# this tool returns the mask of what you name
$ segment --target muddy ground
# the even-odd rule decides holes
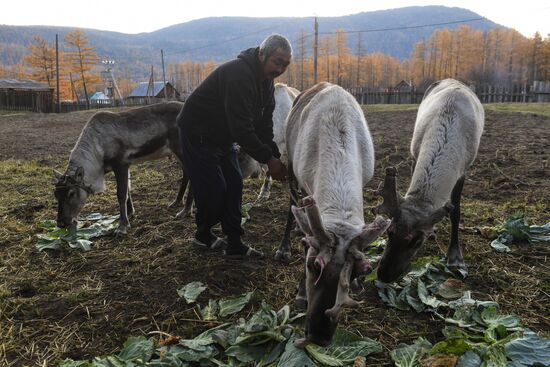
[[[198,300],[203,304],[209,299],[255,290],[254,300],[245,312],[254,313],[262,299],[277,307],[292,302],[304,260],[298,250],[299,237],[293,238],[294,260],[290,265],[280,265],[272,259],[284,229],[288,199],[284,185],[275,184],[269,201],[251,210],[245,240],[267,253],[267,259],[250,261],[228,260],[219,254],[198,252],[189,245],[193,230],[192,218],[177,219],[167,206],[176,194],[179,175],[176,160],[170,159],[145,163],[132,169],[135,217],[131,219],[132,226],[126,239],[104,238],[95,241],[92,251],[84,253],[66,248],[58,251],[39,252],[34,248],[39,221],[56,218],[56,207],[50,182],[52,168],[63,171],[70,151],[91,111],[65,114],[24,114],[0,115],[0,223],[0,366],[47,366],[65,358],[81,359],[111,353],[119,349],[127,337],[158,331],[189,338],[216,324],[200,322],[193,308],[179,298],[175,290],[191,281],[202,280],[210,287]],[[550,118],[532,114],[488,112],[479,154],[464,186],[461,237],[469,273],[466,283],[477,297],[497,301],[504,312],[519,315],[527,327],[548,335],[550,331],[550,270],[548,245],[515,244],[510,254],[495,253],[477,229],[482,226],[492,225],[518,210],[524,210],[532,223],[544,224],[550,220]],[[359,308],[346,311],[341,322],[344,327],[380,341],[386,350],[369,358],[366,363],[373,366],[392,365],[387,352],[399,344],[424,336],[433,342],[440,338],[444,324],[427,314],[400,311],[384,306],[372,284],[367,284],[365,292],[355,297],[363,301]],[[376,175],[365,191],[366,220],[373,219],[366,206],[374,205],[376,199],[369,190],[378,187],[385,166],[390,164],[399,166],[399,190],[405,192],[410,176],[411,161],[408,152],[416,111],[388,112],[367,112],[366,116],[374,139],[376,154]],[[93,197],[85,207],[85,212],[118,213],[113,178],[109,177],[107,193]],[[444,255],[449,237],[449,223],[446,219],[438,227],[438,239],[426,244],[421,255]],[[261,181],[246,180],[245,201],[251,201],[259,190]]]

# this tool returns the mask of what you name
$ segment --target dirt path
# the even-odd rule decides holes
[[[110,353],[119,348],[128,336],[160,331],[190,337],[212,325],[198,321],[193,309],[178,298],[175,290],[193,280],[207,282],[210,293],[199,301],[255,290],[254,307],[263,299],[277,307],[291,303],[304,261],[295,249],[295,262],[283,267],[270,259],[250,262],[230,261],[214,254],[197,253],[187,245],[193,231],[192,221],[175,219],[166,206],[176,194],[177,173],[174,160],[150,162],[133,169],[133,184],[136,212],[128,238],[120,241],[110,238],[98,239],[92,251],[83,254],[69,249],[39,254],[34,248],[34,235],[40,231],[36,224],[41,220],[54,218],[56,209],[49,181],[51,168],[62,170],[81,130],[92,111],[66,114],[24,114],[0,116],[0,163],[7,167],[10,159],[21,160],[17,170],[2,169],[2,196],[21,198],[0,214],[5,231],[0,234],[0,337],[4,346],[0,351],[0,363],[7,361],[9,366],[37,365],[65,358],[85,358]],[[478,226],[491,224],[516,210],[525,210],[537,224],[550,219],[550,118],[529,114],[488,112],[478,159],[470,171],[464,190],[464,214],[461,234],[470,271],[467,283],[476,292],[498,301],[506,312],[519,314],[526,325],[535,330],[549,332],[547,287],[550,282],[547,246],[517,246],[511,254],[496,254],[474,230]],[[398,311],[384,306],[371,285],[362,296],[363,303],[359,309],[345,312],[341,325],[378,340],[390,350],[399,342],[408,342],[421,335],[433,340],[439,338],[443,324],[427,315]],[[399,165],[399,190],[404,193],[410,177],[409,145],[416,111],[368,113],[367,118],[374,139],[377,161],[376,176],[367,188],[375,189],[387,164]],[[284,187],[275,184],[270,201],[252,210],[245,239],[272,255],[277,247],[285,224],[288,199]],[[86,211],[117,212],[112,181],[106,194],[94,197],[86,206]],[[439,227],[437,242],[426,245],[422,255],[444,255],[448,238],[448,223]],[[261,184],[259,180],[247,180],[244,201],[254,198]],[[390,365],[387,351],[368,360],[375,365]],[[366,190],[366,206],[374,204],[372,195]],[[12,175],[22,175],[14,182],[7,180]],[[31,170],[24,164],[28,161],[36,162]]]

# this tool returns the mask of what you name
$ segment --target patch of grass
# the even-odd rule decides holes
[[[535,114],[550,117],[550,103],[490,103],[483,105],[486,111],[507,112],[520,113]]]
[[[42,166],[34,161],[8,160],[0,161],[0,190],[4,193],[10,194],[0,196],[0,213],[9,209],[14,210],[21,208],[23,211],[22,204],[40,200],[44,198],[53,198],[51,180],[52,173],[51,168]]]
[[[4,110],[0,110],[0,116],[10,116],[19,115],[23,115],[31,112],[19,111],[14,111]]]
[[[385,112],[406,111],[417,110],[419,106],[418,104],[370,104],[366,105],[361,105],[362,108],[365,113],[372,112]]]
[[[490,103],[483,105],[486,111],[533,114],[550,117],[550,103]],[[365,113],[374,112],[387,112],[410,111],[414,111],[418,110],[419,104],[370,104],[361,106]]]

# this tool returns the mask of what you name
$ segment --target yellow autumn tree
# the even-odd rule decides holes
[[[24,62],[32,71],[32,76],[34,80],[46,83],[51,88],[55,77],[55,68],[56,62],[55,49],[48,44],[42,37],[35,35],[32,42],[29,46],[29,54],[24,57]]]
[[[77,75],[78,79],[74,81],[78,86],[82,88],[86,102],[87,108],[89,108],[90,104],[88,88],[93,86],[100,81],[99,75],[93,73],[93,68],[99,63],[99,58],[94,51],[96,46],[91,46],[88,39],[80,29],[76,29],[65,36],[65,42],[68,44],[71,51],[67,52],[67,56],[71,66],[71,72]]]
[[[544,80],[549,81],[550,79],[550,33],[543,41],[541,47],[541,59],[540,72],[541,80]]]

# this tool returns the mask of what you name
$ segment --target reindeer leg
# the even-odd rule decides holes
[[[290,191],[290,201],[284,235],[279,248],[276,252],[274,259],[281,262],[289,263],[291,259],[291,245],[290,236],[295,219],[292,210],[292,205],[298,204],[293,200],[297,200],[298,196],[298,189],[296,181],[294,177],[291,164],[289,164],[288,170],[290,178],[288,182]]]
[[[130,228],[130,225],[127,212],[127,204],[129,187],[129,167],[126,165],[118,165],[112,168],[114,172],[117,184],[117,197],[119,205],[120,211],[120,222],[119,226],[115,231],[115,236],[122,236],[127,234],[127,229]]]
[[[298,291],[295,298],[295,306],[300,310],[306,310],[307,308],[307,302],[306,279],[306,274],[305,267],[302,272],[302,276],[300,280],[300,282],[298,286]],[[304,246],[304,257],[307,258],[307,254],[308,250],[306,246]]]
[[[451,195],[451,202],[454,207],[450,212],[451,226],[451,239],[447,255],[447,265],[465,267],[465,265],[459,243],[459,236],[460,204],[461,195],[465,179],[465,176],[461,176],[453,188]]]
[[[267,200],[270,196],[270,190],[272,183],[272,178],[267,173],[264,178],[263,184],[260,192],[258,196],[258,200]]]
[[[181,211],[176,214],[176,217],[182,217],[182,218],[190,216],[192,212],[194,199],[193,195],[193,191],[190,183],[187,187],[187,195],[185,200],[184,207]]]
[[[135,210],[133,204],[133,202],[131,196],[131,176],[129,171],[128,174],[128,192],[126,204],[127,212],[128,217],[130,217],[134,214]]]
[[[295,219],[291,209],[292,203],[292,197],[291,202],[289,206],[288,214],[285,229],[284,235],[279,248],[276,252],[275,256],[275,260],[286,263],[289,263],[291,259],[291,244],[290,235],[292,228]]]
[[[189,178],[186,173],[185,168],[183,161],[183,157],[181,153],[181,149],[179,139],[179,135],[178,138],[172,141],[170,141],[171,145],[171,150],[176,156],[179,162],[182,171],[182,175],[178,192],[176,199],[171,203],[169,204],[169,208],[177,208],[182,205],[183,199],[189,180]]]

